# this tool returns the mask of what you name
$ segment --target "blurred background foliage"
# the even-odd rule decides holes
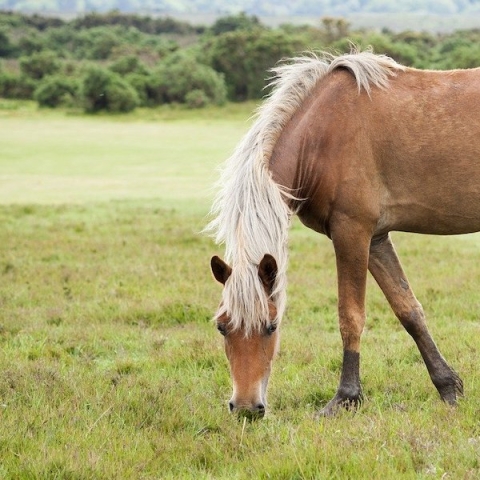
[[[138,106],[151,107],[168,103],[180,103],[192,108],[199,108],[210,104],[221,105],[228,101],[236,102],[260,98],[267,93],[268,70],[282,59],[310,51],[348,52],[353,44],[362,49],[372,47],[375,52],[386,54],[408,66],[431,69],[473,68],[480,65],[480,29],[460,30],[448,33],[441,33],[354,28],[343,17],[323,17],[314,25],[283,24],[273,28],[263,24],[257,16],[241,13],[219,17],[210,27],[198,26],[171,18],[144,16],[111,11],[104,13],[91,13],[68,20],[56,17],[0,11],[0,97],[16,99],[34,99],[43,107],[60,107],[79,108],[91,113],[103,110],[114,112],[129,112]],[[478,2],[463,1],[465,8]]]

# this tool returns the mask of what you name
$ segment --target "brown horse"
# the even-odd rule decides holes
[[[356,52],[348,55],[299,58],[276,69],[272,93],[259,110],[256,121],[225,166],[219,184],[219,191],[212,210],[214,217],[208,228],[226,247],[226,263],[218,257],[212,257],[211,265],[214,277],[224,285],[223,296],[216,318],[218,329],[225,338],[225,350],[230,363],[234,387],[230,410],[264,415],[266,403],[266,388],[278,341],[280,323],[285,306],[287,239],[290,218],[295,213],[305,225],[331,238],[336,256],[338,282],[338,314],[343,347],[343,363],[339,387],[334,397],[321,412],[326,415],[334,414],[339,408],[355,406],[363,399],[359,372],[360,340],[365,321],[365,298],[367,270],[373,275],[401,323],[416,342],[432,380],[442,399],[454,405],[463,391],[462,381],[442,356],[427,329],[422,308],[411,289],[389,237],[390,230],[444,235],[480,231],[480,69],[444,71],[422,71],[402,66],[388,57]]]

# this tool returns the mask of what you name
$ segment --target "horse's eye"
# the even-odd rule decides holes
[[[275,324],[270,324],[267,328],[267,334],[269,335],[273,334],[276,330],[277,329],[277,325]]]
[[[226,326],[223,324],[217,324],[217,328],[221,335],[226,336],[227,332]]]

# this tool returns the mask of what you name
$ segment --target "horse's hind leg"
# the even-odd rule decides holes
[[[427,328],[422,307],[412,292],[390,239],[388,235],[379,239],[372,240],[369,261],[369,269],[382,290],[397,317],[416,343],[422,356],[432,380],[442,399],[450,404],[455,404],[457,400],[457,395],[463,395],[463,385],[461,380],[454,370],[448,365],[435,344]]]

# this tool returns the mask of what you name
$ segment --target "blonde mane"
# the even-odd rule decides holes
[[[364,90],[370,95],[372,85],[382,88],[388,87],[388,78],[404,68],[388,57],[367,52],[357,52],[340,56],[324,55],[320,57],[314,54],[296,58],[272,70],[274,78],[270,85],[273,91],[257,111],[255,122],[224,166],[217,186],[218,191],[210,213],[214,218],[204,230],[213,235],[217,243],[225,243],[225,259],[233,268],[233,272],[225,286],[221,306],[217,316],[228,313],[232,329],[245,328],[245,335],[269,322],[268,300],[258,276],[258,265],[266,253],[273,255],[279,268],[271,299],[277,308],[277,323],[282,319],[286,302],[286,281],[288,232],[292,213],[287,200],[293,196],[274,181],[268,167],[270,157],[282,130],[321,78],[338,68],[346,68],[354,75],[359,91]]]

